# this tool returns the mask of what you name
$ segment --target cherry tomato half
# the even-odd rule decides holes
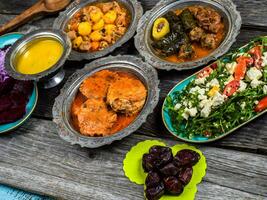
[[[231,96],[237,91],[240,86],[240,81],[236,80],[232,80],[234,81],[229,82],[226,86],[224,90],[223,94],[229,97],[230,96]]]
[[[261,68],[261,65],[263,61],[261,57],[262,55],[262,46],[256,46],[250,50],[249,53],[250,54],[251,54],[254,60],[254,63],[255,67],[260,68]]]
[[[235,69],[234,75],[235,79],[239,81],[240,80],[242,80],[245,76],[247,69],[247,65],[251,64],[253,63],[253,59],[249,57],[239,56],[241,57],[237,58],[237,65]]]
[[[200,71],[197,75],[197,78],[202,78],[207,77],[212,73],[213,69],[210,67],[205,67],[204,69]]]
[[[267,96],[265,97],[261,100],[259,102],[255,108],[256,113],[257,112],[260,112],[266,109],[267,107]]]

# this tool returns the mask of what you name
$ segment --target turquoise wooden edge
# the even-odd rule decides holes
[[[8,186],[2,185],[0,185],[0,199],[3,200],[51,200],[50,198],[37,195],[22,191],[22,190],[12,188]]]

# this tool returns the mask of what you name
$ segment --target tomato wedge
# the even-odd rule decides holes
[[[240,86],[240,81],[236,80],[233,80],[227,84],[224,90],[223,94],[229,97],[230,96],[231,96],[237,91]]]
[[[234,74],[235,80],[242,80],[245,76],[247,69],[247,65],[251,64],[253,63],[253,59],[249,57],[241,56],[238,58],[237,59],[237,66],[236,66]]]
[[[260,46],[256,46],[250,50],[249,53],[250,54],[251,54],[254,60],[254,66],[258,68],[261,68],[261,65],[263,61],[261,57],[262,55],[262,47]]]
[[[266,109],[267,107],[267,96],[265,97],[261,100],[259,102],[255,108],[256,113],[257,112],[260,112]]]
[[[197,78],[202,78],[207,77],[212,73],[213,69],[210,67],[205,67],[204,69],[200,71],[197,75]]]

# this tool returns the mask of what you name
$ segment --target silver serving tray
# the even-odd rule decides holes
[[[62,89],[60,95],[56,98],[55,103],[53,107],[53,120],[56,124],[58,133],[61,138],[72,144],[78,144],[83,147],[94,148],[109,144],[116,140],[120,140],[135,131],[145,122],[148,115],[152,112],[154,108],[157,104],[159,99],[159,91],[158,86],[159,82],[156,70],[150,65],[144,62],[139,58],[132,56],[110,56],[108,57],[99,59],[88,64],[82,69],[73,74],[68,80]],[[70,111],[71,105],[78,91],[80,85],[84,79],[99,71],[104,69],[125,71],[131,73],[135,75],[143,82],[147,89],[148,93],[147,97],[146,102],[142,110],[135,120],[129,126],[122,130],[110,136],[102,137],[93,137],[81,135],[80,133],[75,130],[70,122]]]
[[[173,0],[162,0],[151,10],[146,12],[143,16],[139,22],[137,29],[137,34],[135,37],[135,45],[140,54],[144,57],[147,62],[156,68],[165,70],[169,70],[173,69],[178,70],[182,70],[193,69],[205,64],[212,60],[214,60],[227,52],[236,39],[236,37],[239,33],[242,21],[240,14],[236,9],[236,7],[231,0],[179,0],[181,1]],[[201,5],[208,6],[213,8],[221,14],[226,25],[227,34],[226,35],[220,46],[216,49],[208,56],[195,61],[186,62],[180,63],[175,63],[167,61],[157,55],[156,55],[155,51],[151,45],[152,42],[151,37],[151,32],[154,21],[159,17],[171,10],[174,10],[179,8],[183,8],[192,5]]]
[[[143,14],[143,9],[140,3],[136,0],[116,0],[119,2],[123,4],[129,11],[132,17],[131,22],[127,31],[116,43],[105,49],[101,51],[93,52],[79,52],[73,49],[68,59],[71,60],[75,60],[79,61],[85,59],[85,60],[89,60],[97,58],[102,57],[110,53],[120,46],[125,43],[131,38],[134,36],[137,26],[138,22],[142,16]],[[56,29],[61,29],[59,30],[65,31],[68,23],[72,16],[82,8],[86,6],[95,2],[105,2],[105,0],[81,0],[78,4],[75,0],[72,4],[69,5],[65,11],[60,13],[58,18],[54,21],[53,28]]]

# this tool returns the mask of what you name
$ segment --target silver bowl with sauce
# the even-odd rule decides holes
[[[129,12],[131,16],[131,22],[129,25],[128,29],[124,35],[112,45],[108,47],[103,50],[95,52],[81,52],[74,50],[72,50],[70,55],[68,59],[71,60],[78,60],[76,61],[85,60],[89,60],[97,58],[102,57],[110,53],[125,43],[131,38],[134,36],[137,26],[138,22],[142,16],[143,14],[143,9],[141,5],[141,3],[136,0],[117,0],[117,3],[118,2],[125,6],[126,8]],[[68,23],[70,19],[74,16],[74,14],[84,7],[93,3],[100,2],[108,2],[104,0],[82,0],[78,3],[75,1],[63,12],[60,13],[58,18],[54,21],[53,28],[55,29],[59,29],[63,31],[65,31]]]
[[[82,69],[73,74],[68,80],[62,89],[60,95],[56,99],[53,108],[53,121],[55,122],[59,136],[66,141],[72,144],[78,144],[83,147],[96,148],[105,145],[110,144],[114,141],[119,140],[129,135],[135,131],[145,122],[147,117],[153,110],[157,104],[159,99],[159,91],[158,86],[159,82],[156,70],[150,65],[144,62],[139,58],[132,56],[110,56],[108,57],[99,59],[88,64]],[[112,135],[101,137],[95,137],[85,136],[76,131],[72,124],[70,112],[72,102],[73,102],[79,89],[81,83],[88,77],[99,71],[104,70],[104,69],[127,72],[136,76],[145,86],[148,92],[145,104],[141,111],[134,121],[127,127]]]
[[[64,78],[64,72],[62,68],[71,51],[71,42],[67,35],[63,32],[58,30],[41,29],[29,33],[25,35],[15,42],[8,52],[5,59],[5,67],[9,75],[16,79],[21,80],[28,80],[39,81],[44,88],[50,88],[55,86],[59,84]],[[18,57],[24,54],[31,45],[43,39],[50,39],[54,40],[58,42],[62,45],[63,49],[62,55],[56,63],[48,69],[42,72],[34,74],[23,74],[17,71],[17,63]],[[44,56],[43,54],[39,57]]]
[[[139,23],[137,29],[137,34],[135,37],[135,45],[137,49],[141,55],[147,62],[156,68],[166,70],[182,70],[193,69],[205,64],[219,57],[227,52],[235,41],[238,34],[240,30],[242,21],[240,14],[236,9],[236,7],[231,0],[179,0],[181,1],[173,0],[162,0],[152,9],[144,14]],[[224,39],[219,46],[219,47],[214,50],[207,56],[193,61],[178,63],[176,63],[164,60],[164,58],[160,58],[156,53],[152,46],[151,31],[155,20],[166,13],[171,10],[181,9],[188,6],[193,6],[193,5],[210,7],[214,9],[222,16],[225,26],[226,33]]]

